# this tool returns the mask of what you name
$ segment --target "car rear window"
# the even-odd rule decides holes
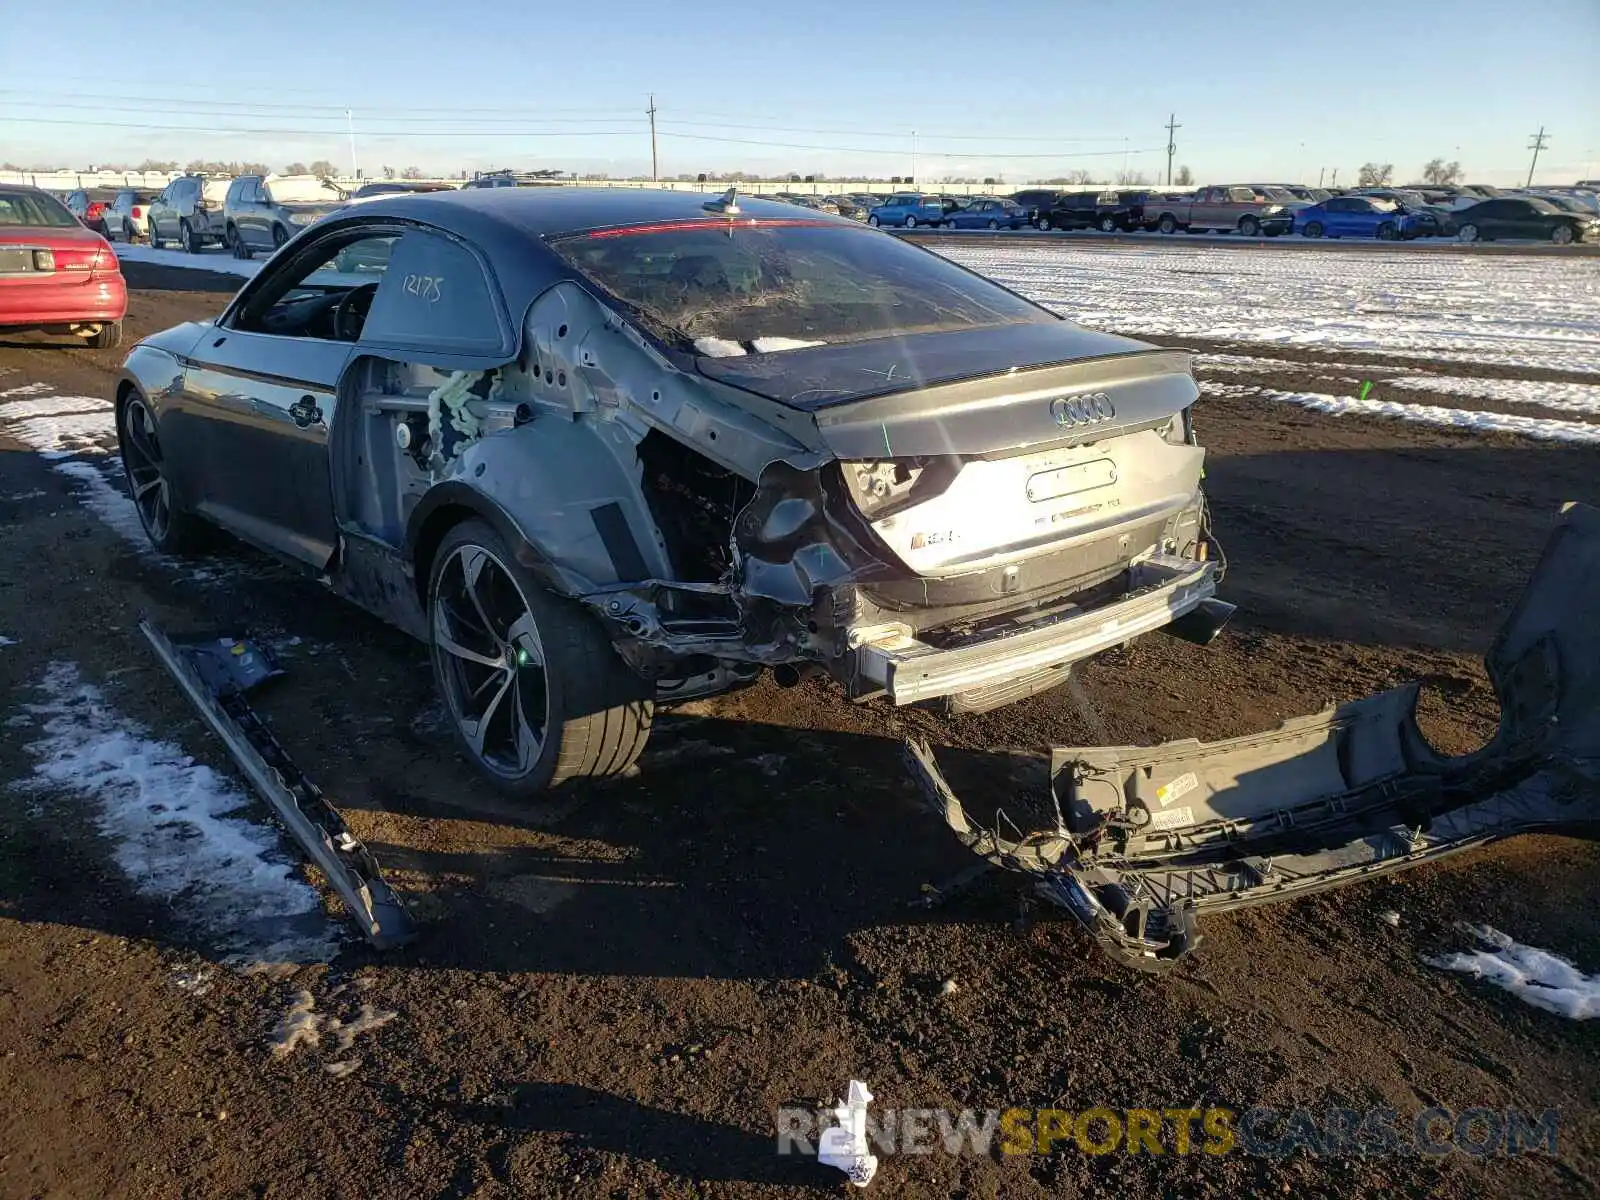
[[[871,230],[825,222],[766,219],[758,222],[705,221],[603,231],[559,239],[553,247],[582,275],[631,310],[650,334],[676,349],[723,356],[926,333],[1056,320],[1043,310],[932,253]]]
[[[69,227],[76,225],[78,221],[67,208],[55,199],[35,193],[0,190],[0,226]]]

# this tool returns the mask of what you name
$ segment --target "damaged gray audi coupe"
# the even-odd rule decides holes
[[[553,188],[479,190],[377,199],[323,219],[285,245],[211,323],[181,325],[145,340],[128,355],[115,401],[128,488],[152,542],[176,553],[208,522],[310,571],[338,593],[425,641],[461,745],[487,776],[516,794],[627,769],[643,748],[656,705],[739,687],[770,666],[782,684],[823,669],[851,696],[981,711],[1064,681],[1071,664],[1162,626],[1204,641],[1226,619],[1208,539],[1190,407],[1198,395],[1187,355],[1083,329],[932,253],[851,221],[733,195]]]

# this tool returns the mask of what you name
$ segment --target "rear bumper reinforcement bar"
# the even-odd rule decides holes
[[[1129,590],[1123,597],[1103,605],[983,637],[955,648],[940,649],[921,641],[903,626],[885,626],[867,632],[854,648],[857,677],[876,690],[882,690],[897,706],[995,686],[1005,681],[1083,660],[1138,636],[1162,628],[1214,597],[1216,564],[1157,554],[1132,564]]]

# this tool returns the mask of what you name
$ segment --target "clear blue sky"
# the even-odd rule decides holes
[[[1365,161],[1395,162],[1398,178],[1413,179],[1429,157],[1459,158],[1470,181],[1520,182],[1527,169],[1529,135],[1543,123],[1552,133],[1537,176],[1548,183],[1600,176],[1600,0],[1377,0],[1085,3],[1063,0],[913,0],[909,3],[789,5],[742,0],[521,4],[506,0],[271,1],[261,4],[159,0],[153,5],[8,4],[0,40],[0,159],[32,165],[199,158],[351,163],[343,107],[353,109],[358,160],[365,172],[416,164],[432,172],[503,165],[648,173],[647,96],[657,98],[662,175],[723,169],[901,173],[911,170],[914,140],[920,178],[1001,175],[1010,183],[1087,167],[1100,180],[1123,168],[1164,173],[1167,114],[1178,113],[1177,155],[1201,179],[1311,181],[1337,167],[1343,182]]]

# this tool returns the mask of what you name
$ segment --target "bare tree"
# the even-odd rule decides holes
[[[1181,186],[1192,186],[1194,182],[1194,177],[1190,168],[1186,164],[1179,167],[1175,177],[1175,184]]]
[[[1093,182],[1092,173],[1084,168],[1068,171],[1063,178],[1066,183],[1073,185],[1081,185]]]
[[[423,178],[423,173],[419,166],[406,166],[401,173],[402,179],[414,180]]]
[[[1115,182],[1121,185],[1133,185],[1138,186],[1150,184],[1150,177],[1143,172],[1128,170],[1122,170],[1115,175]]]
[[[1462,178],[1463,172],[1459,161],[1446,162],[1441,158],[1434,158],[1424,166],[1422,174],[1424,182],[1432,184],[1450,184],[1458,182]]]
[[[338,175],[338,169],[332,162],[325,160],[316,160],[309,165],[309,173],[321,177],[329,177]]]
[[[151,172],[164,173],[176,171],[178,167],[177,161],[145,159],[136,170],[144,172]]]
[[[306,164],[297,161],[289,164],[285,167],[284,172],[287,175],[304,175],[310,173]]]
[[[1393,164],[1381,164],[1369,162],[1362,165],[1358,174],[1358,187],[1379,187],[1387,185],[1392,181],[1394,169]]]

